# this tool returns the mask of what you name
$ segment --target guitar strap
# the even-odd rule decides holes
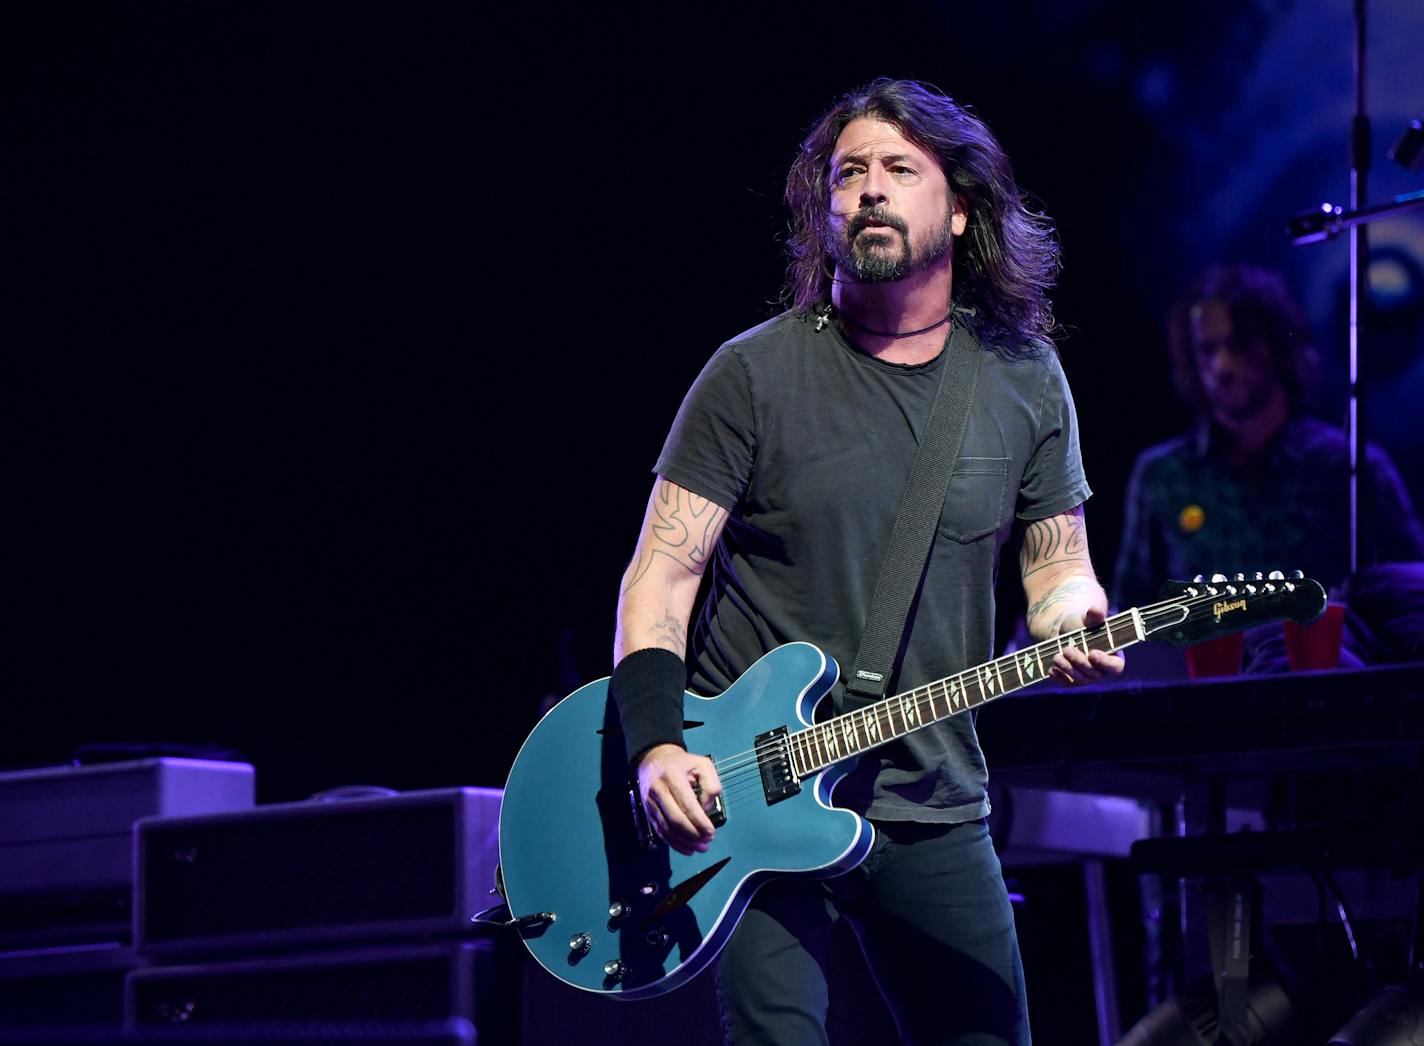
[[[956,309],[954,324],[945,350],[934,400],[897,507],[897,515],[881,565],[853,669],[846,678],[842,712],[883,698],[902,649],[910,607],[922,583],[950,480],[961,449],[975,393],[983,350],[961,319],[971,311]]]

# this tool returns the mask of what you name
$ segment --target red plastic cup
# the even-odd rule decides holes
[[[1336,668],[1339,664],[1344,616],[1344,605],[1336,603],[1328,603],[1322,617],[1307,626],[1288,620],[1283,623],[1287,657],[1290,668],[1296,671],[1316,670]]]
[[[1240,675],[1242,662],[1243,634],[1237,632],[1201,642],[1187,647],[1185,651],[1189,676],[1193,679]]]

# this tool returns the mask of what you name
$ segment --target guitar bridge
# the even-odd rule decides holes
[[[758,763],[766,801],[769,806],[798,794],[801,790],[801,784],[792,766],[787,739],[788,729],[782,726],[757,736],[755,740],[755,749],[758,754]]]

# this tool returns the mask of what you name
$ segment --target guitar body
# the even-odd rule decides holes
[[[765,655],[723,694],[713,698],[685,695],[686,748],[720,762],[725,818],[707,852],[683,856],[656,839],[646,846],[630,798],[632,787],[617,711],[608,697],[608,679],[586,685],[559,703],[542,719],[519,752],[508,779],[500,821],[500,859],[508,905],[514,917],[553,912],[554,922],[526,923],[522,936],[535,959],[555,976],[577,987],[631,1000],[661,994],[687,982],[716,958],[757,888],[772,876],[830,877],[858,865],[872,848],[873,827],[856,814],[830,807],[832,787],[855,763],[841,763],[802,782],[799,792],[770,804],[753,751],[757,736],[782,726],[797,731],[812,724],[815,707],[838,679],[836,662],[810,643],[790,643]],[[628,909],[620,919],[609,915],[615,901]],[[623,965],[610,977],[604,967],[613,960]]]

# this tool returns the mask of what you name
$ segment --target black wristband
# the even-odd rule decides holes
[[[683,747],[684,691],[686,680],[686,668],[682,658],[669,650],[654,647],[639,650],[625,656],[616,667],[609,681],[609,696],[617,706],[630,766],[634,768],[645,753],[657,744],[670,743]]]

